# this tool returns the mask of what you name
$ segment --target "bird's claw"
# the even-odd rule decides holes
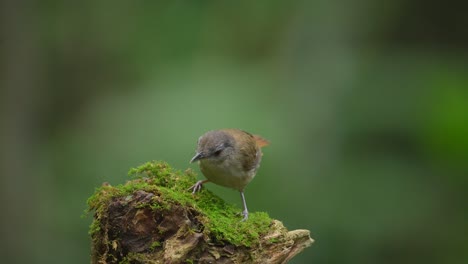
[[[242,222],[246,221],[248,218],[249,214],[247,210],[245,210],[242,212],[243,218],[241,221]]]
[[[239,222],[243,222],[249,219],[248,218],[249,213],[245,211],[241,211],[243,212],[239,212],[234,215],[239,216],[243,216],[242,220]]]
[[[205,181],[199,180],[201,181],[197,181],[196,184],[195,184],[188,189],[190,191],[191,189],[192,191],[193,189],[192,194],[194,194],[199,191],[200,191],[204,182]]]

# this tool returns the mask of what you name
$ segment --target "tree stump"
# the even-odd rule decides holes
[[[115,187],[104,183],[88,200],[89,210],[94,212],[94,218],[89,230],[92,240],[92,263],[241,263],[285,263],[313,243],[308,230],[300,230],[288,231],[280,221],[269,218],[266,213],[251,213],[247,221],[241,222],[240,209],[226,203],[209,191],[205,189],[195,195],[187,190],[196,180],[196,176],[190,169],[182,173],[174,170],[165,162],[149,162],[139,167],[131,169],[129,173],[134,178],[126,183]]]

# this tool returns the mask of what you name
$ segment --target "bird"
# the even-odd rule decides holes
[[[269,145],[269,141],[258,135],[254,135],[243,130],[237,129],[222,129],[209,131],[202,135],[198,140],[196,153],[190,161],[192,163],[197,161],[201,171],[207,179],[198,181],[193,186],[188,189],[194,194],[202,189],[203,184],[210,182],[239,191],[242,200],[243,208],[242,213],[243,217],[242,221],[247,221],[249,214],[244,194],[245,188],[255,176],[260,164],[263,155],[261,148]]]

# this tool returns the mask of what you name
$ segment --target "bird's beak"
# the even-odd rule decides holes
[[[203,153],[199,152],[197,152],[194,157],[190,160],[190,163],[192,163],[201,159],[205,157],[204,156]]]

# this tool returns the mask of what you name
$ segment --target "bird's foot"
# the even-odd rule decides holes
[[[197,181],[196,184],[195,184],[188,189],[189,191],[192,190],[193,190],[192,193],[193,194],[197,193],[196,192],[200,191],[202,187],[205,182],[206,181],[201,180],[199,181]]]
[[[241,221],[242,222],[246,221],[248,218],[249,214],[247,210],[245,210],[242,212],[243,218]]]

